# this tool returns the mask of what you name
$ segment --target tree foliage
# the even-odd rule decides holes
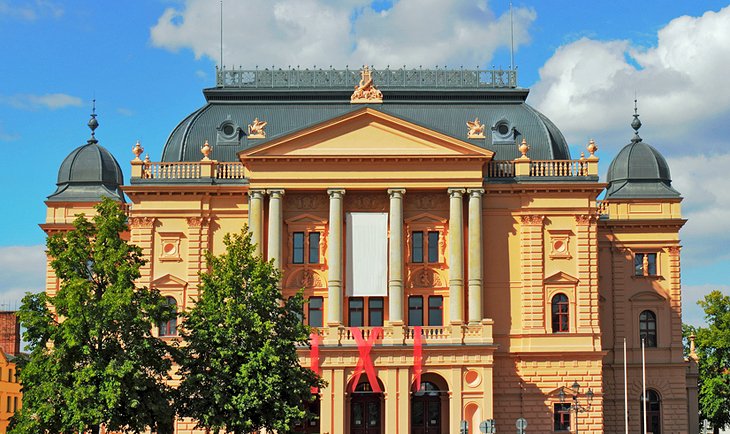
[[[300,365],[295,345],[304,346],[309,340],[309,328],[301,322],[303,299],[301,294],[284,301],[279,286],[281,274],[272,263],[255,256],[249,235],[245,230],[240,234],[227,234],[223,241],[228,251],[218,257],[207,253],[208,272],[201,274],[200,296],[194,307],[185,313],[180,333],[185,342],[181,349],[180,372],[182,379],[178,390],[182,415],[197,419],[199,427],[238,433],[248,433],[262,429],[289,432],[296,422],[304,418],[306,403],[312,400],[311,387],[323,387],[323,382],[313,371]]]
[[[150,334],[153,325],[174,317],[175,313],[156,290],[137,288],[134,282],[140,277],[140,267],[144,264],[141,248],[128,244],[120,235],[128,230],[125,215],[116,202],[106,199],[96,207],[97,213],[90,222],[82,214],[74,221],[72,230],[50,236],[46,243],[53,270],[60,281],[60,287],[54,297],[43,293],[25,295],[19,314],[21,323],[26,329],[24,339],[28,342],[30,355],[19,371],[23,390],[23,407],[15,417],[11,433],[73,433],[81,429],[98,433],[101,424],[114,431],[141,432],[148,428],[161,433],[172,432],[173,410],[170,391],[165,382],[171,365],[169,346]]]
[[[694,332],[696,336],[696,352],[699,358],[699,404],[701,417],[711,423],[717,432],[722,428],[730,426],[730,297],[716,290],[705,296],[704,300],[700,300],[698,304],[704,309],[707,327],[687,328],[687,332]]]

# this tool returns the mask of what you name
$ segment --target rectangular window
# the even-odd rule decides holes
[[[17,411],[18,397],[13,397],[13,411],[15,412]]]
[[[304,232],[293,232],[293,247],[292,251],[293,253],[292,259],[292,263],[297,264],[304,264]]]
[[[7,398],[6,412],[11,412],[11,398],[9,395]]]
[[[423,296],[410,296],[408,300],[409,311],[408,312],[408,326],[423,326]]]
[[[376,298],[368,298],[368,326],[373,327],[379,327],[383,326],[384,319],[383,315],[384,309],[384,302],[383,298],[378,297]]]
[[[635,276],[657,276],[657,253],[636,253],[634,256]]]
[[[308,235],[309,246],[308,247],[308,263],[313,264],[318,264],[320,261],[319,257],[320,233],[318,232],[310,232]]]
[[[438,249],[439,245],[439,232],[435,231],[428,232],[428,242],[427,246],[428,250],[428,263],[438,263],[439,261]]]
[[[308,325],[312,327],[323,327],[323,297],[310,297],[308,305]]]
[[[360,327],[364,326],[364,300],[361,298],[349,298],[348,320],[349,326],[354,327]]]
[[[428,296],[428,303],[429,304],[428,311],[428,326],[443,326],[443,296]]]
[[[570,431],[570,404],[566,403],[559,403],[554,405],[554,431],[559,432],[566,431]]]
[[[412,238],[411,247],[412,245],[411,254],[411,263],[423,263],[423,232],[419,231],[414,231],[416,232],[412,232]]]

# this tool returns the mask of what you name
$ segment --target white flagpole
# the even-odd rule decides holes
[[[646,398],[646,382],[645,359],[645,339],[643,338],[641,339],[642,357],[642,394],[643,416],[643,424],[644,428],[643,430],[643,434],[647,434],[648,427],[646,421],[647,417]]]
[[[627,380],[628,376],[627,371],[627,352],[626,339],[624,336],[623,344],[624,366],[624,399],[625,421],[625,434],[629,434],[629,424],[628,401],[628,384]]]

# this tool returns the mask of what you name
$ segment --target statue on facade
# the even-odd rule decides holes
[[[359,84],[355,86],[353,94],[351,96],[351,103],[377,103],[382,102],[383,95],[381,91],[374,86],[372,78],[372,74],[368,66],[364,66],[361,72],[361,78]]]
[[[468,139],[481,139],[486,137],[484,133],[485,129],[485,125],[481,123],[477,117],[474,121],[467,121],[466,124],[469,129],[467,135]]]
[[[266,133],[264,128],[268,123],[264,121],[260,121],[257,116],[252,123],[248,125],[248,138],[251,139],[266,138]]]

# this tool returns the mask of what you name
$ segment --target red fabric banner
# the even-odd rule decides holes
[[[421,379],[423,366],[422,345],[422,326],[415,326],[413,339],[414,345],[413,349],[414,355],[414,367],[415,387],[415,391],[419,391],[421,387]]]
[[[321,372],[319,360],[319,345],[321,341],[321,337],[317,331],[313,331],[310,335],[311,348],[310,357],[310,369],[316,373],[316,374],[321,375]],[[316,394],[320,393],[317,387],[311,387],[311,393]]]
[[[354,392],[359,382],[360,377],[363,371],[365,372],[373,392],[378,393],[382,392],[379,385],[372,360],[371,361],[370,352],[375,342],[382,334],[382,328],[378,327],[372,328],[368,337],[367,341],[363,338],[361,330],[357,327],[349,327],[352,335],[356,342],[359,352],[359,356],[351,386],[350,393]]]

